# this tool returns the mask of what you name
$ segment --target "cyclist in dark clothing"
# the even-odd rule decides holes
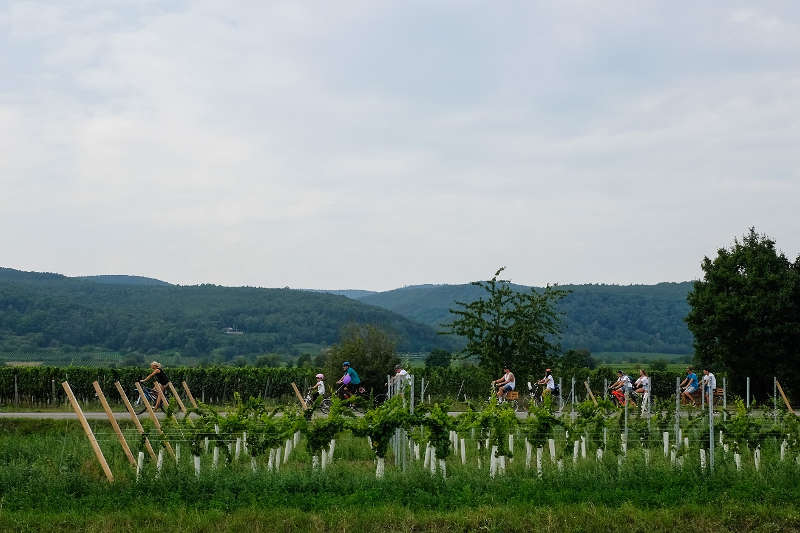
[[[150,365],[152,372],[140,382],[144,383],[155,376],[155,380],[160,386],[162,394],[158,394],[154,409],[158,409],[161,405],[162,399],[166,397],[167,386],[170,380],[165,373],[161,364],[155,361],[153,361]]]

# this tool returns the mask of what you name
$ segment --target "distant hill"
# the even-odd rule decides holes
[[[330,290],[322,289],[301,289],[306,291],[323,293],[344,296],[355,300],[359,300],[367,296],[373,295],[378,293],[375,291],[364,290],[354,289],[334,289]]]
[[[686,297],[692,286],[691,282],[649,285],[611,285],[593,284],[560,286],[572,292],[561,301],[560,310],[565,313],[562,345],[565,349],[586,348],[594,352],[690,353],[692,349],[692,336],[683,320],[689,309]],[[453,318],[449,311],[457,301],[469,302],[482,296],[484,290],[469,284],[457,285],[416,285],[370,295],[360,298],[361,302],[382,307],[396,312],[411,319],[438,328]],[[513,285],[516,290],[530,290],[527,286]]]
[[[123,285],[158,285],[163,286],[172,284],[156,279],[147,277],[126,275],[96,275],[94,276],[82,276],[73,278],[99,283]]]
[[[395,336],[399,350],[410,352],[427,351],[435,347],[451,348],[454,342],[436,333],[434,329],[382,308],[368,305],[342,296],[299,290],[217,286],[213,285],[177,286],[154,280],[132,276],[103,276],[84,278],[69,278],[55,274],[40,274],[3,269],[0,275],[0,353],[21,353],[50,350],[78,353],[89,347],[110,352],[153,354],[170,352],[193,358],[213,356],[226,361],[235,356],[271,353],[297,354],[298,345],[329,345],[337,341],[342,327],[351,322],[375,324],[388,330]]]

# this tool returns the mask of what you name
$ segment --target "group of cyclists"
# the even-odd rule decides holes
[[[608,387],[613,400],[617,405],[622,406],[629,402],[636,406],[635,398],[640,398],[643,413],[649,405],[651,381],[645,369],[640,369],[638,378],[634,381],[621,370],[617,370],[617,380]],[[698,378],[692,367],[688,366],[686,378],[680,383],[682,398],[693,406],[697,406],[696,396],[698,392],[710,403],[716,388],[716,377],[707,369],[702,370],[702,378]],[[342,366],[344,373],[336,382],[336,394],[343,399],[363,395],[366,391],[358,374],[349,361],[343,361]],[[159,386],[157,391],[143,389],[150,403],[154,404],[154,409],[164,408],[169,380],[161,364],[155,361],[150,364],[151,373],[140,382],[144,384],[152,378]],[[516,377],[507,364],[503,366],[503,376],[491,382],[496,391],[496,395],[499,401],[504,401],[509,393],[516,390]],[[544,376],[535,383],[542,387],[541,393],[536,399],[541,402],[548,396],[557,395],[559,391],[550,368],[546,368]],[[326,396],[325,375],[319,372],[315,377],[317,382],[307,389],[308,401],[313,402],[320,396]],[[386,385],[391,386],[398,382],[407,383],[410,377],[407,371],[400,365],[396,365],[394,374]],[[529,381],[528,386],[531,391],[531,397],[535,396]],[[139,414],[144,411],[143,407]]]

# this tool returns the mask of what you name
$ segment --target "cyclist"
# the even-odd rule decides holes
[[[515,377],[508,367],[508,365],[503,367],[504,375],[500,378],[491,382],[496,385],[500,387],[497,392],[497,397],[500,399],[504,398],[507,393],[515,389]]]
[[[630,393],[632,390],[632,384],[629,376],[621,370],[617,370],[618,379],[609,388],[619,404],[624,406],[625,402],[625,392]]]
[[[345,361],[342,365],[345,374],[335,383],[343,385],[342,392],[344,399],[347,399],[358,392],[359,386],[361,382],[357,372],[352,368],[349,361]]]
[[[325,392],[324,375],[320,373],[315,376],[318,381],[307,390],[308,393],[312,404],[319,396],[324,396]]]
[[[155,381],[160,385],[161,390],[161,394],[157,394],[154,409],[161,407],[162,402],[162,398],[165,399],[168,384],[170,380],[165,373],[161,364],[153,360],[150,365],[152,372],[140,382],[145,383],[152,378],[155,377]]]
[[[639,394],[642,398],[642,413],[643,415],[649,405],[650,393],[650,382],[649,377],[644,369],[639,369],[640,376],[634,383],[633,387],[635,393]]]
[[[702,379],[703,391],[709,404],[711,404],[714,392],[716,388],[716,379],[713,373],[712,373],[707,369],[702,369],[703,375]]]
[[[685,388],[681,395],[691,402],[692,406],[696,407],[696,402],[692,394],[698,390],[698,380],[697,376],[694,372],[691,366],[687,368],[687,376],[680,384],[680,386]]]
[[[401,386],[407,384],[410,380],[410,376],[406,370],[399,364],[395,366],[395,375],[390,378],[390,384],[393,385],[399,382]]]
[[[552,372],[550,368],[545,369],[545,376],[536,383],[540,385],[545,385],[544,391],[542,393],[542,400],[546,395],[550,395],[554,393],[556,387]]]

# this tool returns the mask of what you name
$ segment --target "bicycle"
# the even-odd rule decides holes
[[[330,397],[323,397],[318,406],[316,407],[324,414],[328,414],[332,403]],[[317,399],[312,397],[311,393],[306,393],[305,399],[306,405],[311,406]]]
[[[156,404],[158,397],[158,393],[155,389],[147,387],[143,385],[141,387],[145,397],[150,405],[153,406]],[[133,405],[137,406],[141,405],[141,409],[135,411],[137,416],[143,414],[146,410],[143,400],[142,395],[138,394],[138,390],[136,390],[138,395],[136,400]],[[166,402],[161,404],[160,408],[165,413],[167,412],[167,408],[169,401],[169,392],[165,390],[162,390]]]
[[[498,386],[493,381],[488,400],[490,403],[495,397],[498,405],[506,403],[516,412],[520,412],[521,406],[519,400],[519,393],[515,390],[508,391],[503,396],[497,397],[496,392]]]

